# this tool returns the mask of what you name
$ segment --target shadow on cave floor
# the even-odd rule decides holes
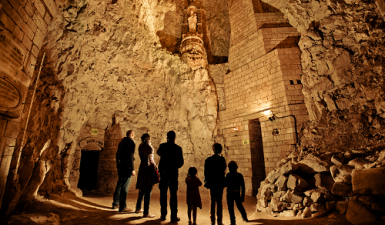
[[[142,214],[137,214],[133,213],[123,214],[111,209],[112,200],[112,196],[93,192],[85,192],[83,197],[77,197],[71,193],[66,193],[63,197],[53,196],[50,200],[41,198],[29,207],[25,208],[24,213],[48,213],[52,212],[60,216],[60,225],[91,224],[105,224],[109,225],[128,224],[155,225],[163,225],[170,224],[169,219],[166,221],[160,221],[159,191],[154,191],[151,200],[150,210],[156,217],[152,219],[147,219],[141,218]],[[256,203],[256,199],[252,197],[246,197],[244,204],[245,208],[248,213],[250,221],[249,223],[243,222],[240,214],[236,208],[237,225],[244,225],[248,224],[252,225],[267,224],[265,225],[308,224],[316,225],[347,224],[351,224],[346,221],[345,217],[337,213],[334,213],[322,218],[314,219],[304,219],[290,218],[280,219],[271,217],[264,213],[254,213]],[[202,197],[203,210],[198,210],[198,224],[203,225],[210,225],[209,212],[209,197]],[[187,209],[185,202],[186,196],[183,194],[178,194],[178,204],[179,210],[178,215],[182,220],[177,224],[188,224]],[[137,191],[128,194],[127,203],[129,208],[134,209],[137,196]],[[224,192],[224,199],[223,204],[224,212],[223,221],[226,225],[230,223]]]

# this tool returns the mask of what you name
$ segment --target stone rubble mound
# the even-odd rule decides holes
[[[310,153],[295,151],[286,158],[281,160],[279,167],[269,173],[264,181],[260,182],[260,186],[257,196],[257,211],[261,212],[265,212],[275,217],[287,217],[314,218],[321,217],[331,212],[336,211],[342,214],[345,214],[348,221],[354,224],[370,224],[381,223],[380,221],[385,219],[385,150],[379,151],[368,149],[353,149],[346,152],[332,153],[333,152],[319,153]]]

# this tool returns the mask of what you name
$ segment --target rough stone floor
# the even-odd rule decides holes
[[[178,215],[182,220],[177,223],[170,223],[170,220],[164,221],[160,220],[159,194],[154,191],[151,200],[150,211],[157,216],[151,219],[143,219],[141,214],[130,213],[126,214],[122,214],[115,210],[111,210],[112,197],[93,192],[85,192],[83,197],[76,197],[72,194],[66,194],[64,198],[58,197],[52,197],[52,200],[42,200],[32,206],[27,208],[24,213],[47,212],[52,212],[60,216],[60,225],[69,225],[82,224],[86,225],[97,224],[115,225],[126,224],[155,225],[180,224],[188,225],[187,208],[185,201],[185,195],[178,193],[178,206],[179,210]],[[323,218],[311,219],[288,218],[284,219],[278,219],[263,213],[254,213],[256,203],[256,199],[248,196],[245,200],[244,205],[251,222],[247,223],[242,221],[240,213],[236,210],[237,225],[254,225],[265,224],[278,225],[295,224],[299,225],[306,224],[318,225],[345,224],[352,224],[347,222],[344,216],[337,213],[333,213]],[[209,197],[202,197],[203,210],[198,209],[198,217],[197,221],[199,225],[210,225],[209,212]],[[138,192],[134,192],[128,194],[128,207],[134,209]],[[223,223],[226,225],[230,224],[226,201],[224,199],[224,218]]]

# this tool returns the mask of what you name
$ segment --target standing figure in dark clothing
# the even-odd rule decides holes
[[[200,195],[199,191],[199,187],[203,184],[197,176],[197,169],[194,167],[190,167],[188,171],[188,175],[185,181],[187,185],[187,189],[186,200],[188,207],[188,211],[189,225],[198,225],[196,224],[197,218],[197,209],[198,207],[202,209],[202,204]],[[193,213],[193,221],[191,218],[191,213]]]
[[[126,135],[119,144],[119,146],[116,155],[116,160],[119,178],[117,184],[114,194],[113,199],[112,208],[114,209],[119,206],[119,212],[129,212],[133,210],[127,208],[126,202],[128,190],[132,175],[135,176],[134,163],[135,142],[133,140],[135,136],[134,131],[128,130]]]
[[[141,162],[139,169],[136,188],[140,190],[139,191],[136,207],[136,213],[143,212],[143,217],[152,218],[156,216],[149,213],[149,209],[151,196],[152,188],[154,184],[159,182],[157,174],[157,169],[156,165],[154,161],[154,150],[151,144],[150,137],[148,133],[144,133],[141,138],[142,142],[138,149]],[[144,211],[141,210],[141,205],[144,196]]]
[[[218,143],[214,143],[213,148],[214,154],[205,160],[204,170],[205,180],[205,184],[204,186],[210,190],[211,206],[210,211],[211,217],[211,224],[214,225],[215,223],[215,207],[217,204],[217,221],[218,225],[222,225],[222,211],[223,213],[222,205],[223,189],[225,185],[225,177],[226,163],[225,158],[220,155],[222,151],[222,146]]]
[[[235,225],[236,224],[236,220],[234,210],[234,201],[244,220],[244,221],[248,222],[248,220],[246,212],[243,206],[242,202],[244,202],[245,194],[245,186],[244,179],[242,174],[237,172],[238,167],[235,161],[231,161],[228,165],[229,170],[230,172],[226,175],[227,197],[227,201],[229,213],[230,217],[231,225]]]
[[[161,218],[161,220],[166,220],[167,212],[167,192],[170,188],[170,198],[171,218],[171,222],[176,222],[180,220],[177,216],[178,210],[177,194],[178,186],[178,170],[183,166],[184,162],[183,156],[183,152],[181,147],[175,144],[176,135],[174,131],[169,131],[167,134],[167,143],[162,143],[156,153],[160,156],[159,168],[160,176],[160,181],[159,185],[160,191]]]

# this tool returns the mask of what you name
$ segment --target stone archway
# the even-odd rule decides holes
[[[96,188],[96,184],[98,171],[99,157],[100,152],[104,149],[104,129],[98,129],[89,127],[91,126],[86,126],[82,131],[80,136],[78,138],[77,144],[75,148],[75,151],[72,157],[72,165],[69,178],[70,189],[77,193],[81,193],[79,189],[81,189],[84,187],[89,187],[88,185],[84,185],[84,181],[81,181],[82,177],[85,177],[81,174],[83,171],[83,175],[90,176],[94,181],[95,179],[94,189]]]

